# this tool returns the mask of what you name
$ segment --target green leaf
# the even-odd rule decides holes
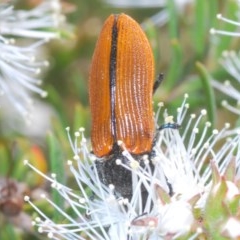
[[[166,89],[166,90],[171,91],[173,87],[180,78],[180,77],[182,74],[182,68],[183,64],[182,55],[182,50],[181,45],[180,45],[178,40],[176,39],[175,39],[171,41],[172,48],[171,59],[171,64],[168,70],[168,72],[166,76],[166,82],[164,79],[164,85]]]
[[[1,223],[0,239],[4,240],[7,239],[5,240],[10,239],[19,240],[20,238],[20,236],[17,236],[17,235],[14,229],[13,225],[9,224],[6,223],[6,225],[5,223],[3,227]]]
[[[173,39],[178,38],[179,32],[178,34],[179,30],[178,21],[179,21],[178,17],[179,15],[178,10],[176,4],[174,0],[168,0],[167,3],[167,8],[169,16],[169,20],[168,23],[170,39]]]
[[[62,95],[61,97],[59,93],[52,85],[49,85],[47,89],[48,93],[48,102],[53,105],[54,109],[56,110],[57,114],[61,121],[63,129],[68,123],[68,121],[66,116],[66,112],[64,111]]]
[[[207,1],[209,0],[198,0],[196,1],[195,10],[195,21],[193,27],[193,42],[194,48],[198,57],[203,57],[206,52],[208,50],[209,42],[208,44],[209,38],[209,29],[213,26],[216,21],[216,17],[218,9],[218,5],[219,3],[215,0]]]
[[[8,150],[7,150],[5,145],[1,143],[0,144],[0,160],[1,158],[0,165],[0,176],[6,176],[9,171],[10,165],[9,160],[10,162],[9,155]]]
[[[206,1],[208,2],[209,16],[209,26],[210,28],[215,25],[215,24],[217,21],[216,16],[218,12],[219,6],[219,0],[212,0],[210,1]]]
[[[171,199],[169,195],[164,189],[157,185],[156,184],[156,188],[155,186],[157,196],[162,203],[163,204],[167,204],[171,202]]]
[[[58,140],[53,134],[49,133],[47,139],[47,141],[49,149],[49,154],[50,162],[51,172],[57,174],[56,177],[57,181],[63,184],[65,184],[66,180],[64,165],[62,149]],[[63,199],[58,192],[58,191],[53,189],[52,193],[52,197],[53,201],[59,208],[64,209],[64,204]],[[60,215],[57,210],[55,210],[53,219],[56,221],[60,220]]]
[[[212,124],[212,129],[216,122],[216,104],[214,92],[213,88],[211,85],[211,77],[207,70],[203,64],[199,62],[197,62],[196,65],[196,67],[198,71],[202,81],[203,91],[204,89],[204,95],[206,100],[205,104],[208,114],[209,119]]]
[[[233,181],[235,180],[235,176],[237,171],[236,170],[236,159],[235,158],[231,159],[231,160],[227,166],[224,174],[225,179],[229,181]]]
[[[151,47],[152,47],[155,63],[158,63],[160,59],[159,58],[159,48],[160,42],[158,36],[158,32],[156,27],[153,23],[153,22],[148,20],[144,22],[145,26],[146,26],[146,30],[145,30],[147,37],[150,42]]]
[[[207,231],[209,236],[209,239],[226,239],[221,236],[221,231],[219,231],[220,228],[223,222],[227,217],[228,211],[227,213],[226,208],[223,208],[223,202],[226,196],[227,190],[227,186],[226,182],[222,178],[218,183],[218,184],[213,187],[207,199],[204,210],[204,227]]]
[[[205,38],[206,32],[206,28],[208,16],[208,14],[206,11],[207,6],[206,1],[202,0],[198,0],[196,1],[195,12],[195,23],[193,28],[194,32],[193,37],[194,35],[194,40],[193,38],[194,43],[194,47],[196,52],[198,56],[201,56],[203,54],[206,44]]]
[[[220,181],[221,180],[221,176],[217,167],[214,162],[211,162],[212,176],[212,186],[216,186]]]
[[[75,108],[74,121],[73,127],[74,131],[78,130],[80,127],[84,127],[86,129],[87,127],[87,131],[90,127],[89,120],[90,116],[89,115],[89,111],[88,111],[79,103],[80,104],[76,104]]]
[[[239,212],[238,214],[240,207],[240,195],[235,195],[231,202],[230,201],[229,206],[230,214],[233,216],[240,217],[238,216]]]

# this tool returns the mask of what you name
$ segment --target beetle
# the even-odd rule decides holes
[[[153,57],[150,45],[144,33],[138,24],[131,18],[123,13],[119,15],[111,15],[106,21],[101,32],[94,52],[90,74],[89,88],[90,98],[90,105],[92,116],[92,124],[91,139],[94,154],[99,157],[108,155],[115,147],[118,140],[122,140],[129,153],[140,154],[151,151],[152,143],[154,135],[154,120],[152,106],[152,99],[154,72],[154,64]]]
[[[92,60],[89,77],[89,99],[92,118],[91,129],[91,140],[93,152],[98,158],[96,162],[96,166],[100,180],[106,185],[113,184],[117,193],[124,197],[131,198],[132,190],[132,179],[131,172],[124,167],[116,165],[115,160],[120,159],[127,164],[129,160],[122,155],[122,150],[118,143],[119,139],[123,142],[125,149],[144,167],[143,155],[152,155],[152,150],[154,139],[155,126],[152,102],[152,95],[162,81],[163,75],[159,75],[158,79],[154,84],[154,60],[152,50],[149,42],[145,34],[137,22],[126,14],[112,15],[107,18],[104,24],[97,41]],[[150,168],[154,169],[152,163]],[[144,186],[142,191],[145,191]]]

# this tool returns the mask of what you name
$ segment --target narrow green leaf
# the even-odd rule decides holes
[[[215,24],[217,21],[216,16],[218,12],[219,6],[219,0],[210,0],[212,1],[208,1],[209,11],[209,26],[210,28],[215,25]]]
[[[221,236],[221,235],[220,231],[215,231],[221,226],[222,222],[222,220],[227,217],[226,216],[227,213],[225,208],[223,208],[223,199],[225,198],[227,191],[227,187],[226,182],[222,179],[220,180],[219,180],[217,185],[214,186],[211,190],[210,194],[209,194],[205,205],[204,212],[204,226],[208,232],[208,235],[211,236],[211,239],[226,239]]]
[[[79,129],[81,127],[83,127],[88,130],[90,126],[89,121],[89,111],[88,111],[80,104],[76,104],[75,108],[74,117],[73,130],[75,131]]]
[[[196,1],[195,10],[195,23],[193,28],[194,34],[193,33],[194,38],[193,42],[194,48],[198,56],[202,56],[205,48],[206,46],[205,36],[206,34],[206,28],[208,16],[207,9],[207,5],[206,1],[202,0],[198,0]]]
[[[212,176],[212,186],[216,186],[221,180],[221,176],[217,167],[215,163],[213,162],[211,162]]]
[[[62,149],[59,142],[55,136],[53,134],[49,133],[47,139],[47,141],[49,149],[49,154],[50,162],[51,172],[56,174],[56,177],[57,181],[64,184],[66,182],[65,178],[65,173],[63,157]],[[64,204],[63,199],[60,195],[57,190],[53,190],[52,193],[52,198],[55,204],[57,204],[59,208],[64,209]],[[57,210],[55,210],[54,215],[54,220],[60,220],[60,216]]]
[[[160,42],[158,36],[158,32],[156,27],[153,23],[153,22],[147,20],[147,21],[144,22],[145,26],[145,31],[148,39],[149,39],[153,52],[154,58],[156,63],[159,62],[159,46]]]
[[[236,160],[234,157],[228,164],[225,171],[224,176],[226,180],[234,182],[236,173],[237,172],[236,167]]]
[[[164,85],[168,91],[172,90],[173,87],[180,78],[180,77],[182,73],[182,68],[183,64],[182,59],[182,50],[181,45],[180,45],[178,40],[176,39],[175,39],[171,41],[172,46],[171,63],[170,68],[169,66],[168,72],[166,76],[166,81],[164,81]]]
[[[159,186],[156,185],[156,192],[159,199],[160,201],[161,199],[162,204],[166,204],[171,202],[171,199],[168,193]]]
[[[235,195],[229,203],[228,201],[229,205],[229,207],[228,205],[230,212],[230,213],[233,217],[234,216],[238,217],[238,213],[240,206],[240,195]]]
[[[235,125],[236,127],[240,127],[240,116],[236,121]]]
[[[179,16],[176,4],[174,0],[168,0],[167,3],[167,7],[169,16],[169,20],[168,24],[169,30],[170,39],[173,39],[178,38],[179,33],[177,32],[179,31],[178,22],[179,21],[178,16]]]
[[[9,170],[10,165],[9,160],[9,155],[7,150],[4,144],[0,144],[0,160],[1,158],[0,165],[0,176],[6,176]]]
[[[0,235],[0,239],[6,240],[9,239],[19,240],[20,238],[20,236],[17,236],[16,232],[15,232],[12,224],[5,223],[3,228],[3,226],[1,226]]]
[[[216,120],[216,104],[214,92],[213,88],[211,85],[211,77],[210,75],[203,64],[199,62],[197,62],[196,65],[196,67],[198,71],[201,78],[203,87],[204,95],[206,100],[205,105],[207,109],[209,119],[212,124],[212,128],[215,124]]]
[[[216,20],[216,16],[218,12],[218,6],[219,2],[216,1],[218,0],[210,0],[212,1],[204,0],[197,0],[195,6],[195,22],[193,26],[193,43],[195,51],[198,57],[203,57],[207,50],[208,50],[209,42],[208,44],[209,38],[209,29],[213,26],[215,25]]]
[[[67,121],[66,113],[64,111],[63,104],[63,100],[59,93],[53,86],[49,85],[47,89],[48,93],[48,102],[52,104],[57,113],[59,118],[60,118],[62,125],[63,129],[68,123],[68,119]]]

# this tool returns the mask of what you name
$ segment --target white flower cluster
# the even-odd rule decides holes
[[[29,197],[24,197],[39,214],[33,223],[38,228],[39,232],[47,233],[49,238],[58,239],[80,239],[119,240],[126,239],[137,240],[142,239],[147,240],[164,239],[171,236],[171,240],[186,235],[188,239],[196,239],[203,231],[201,224],[197,225],[194,209],[204,210],[210,190],[213,186],[212,177],[214,169],[218,170],[219,174],[223,175],[233,158],[235,159],[236,167],[235,177],[240,179],[240,131],[229,132],[229,123],[220,131],[214,130],[210,133],[210,123],[206,122],[200,134],[199,129],[206,111],[202,110],[200,116],[192,115],[188,118],[188,105],[186,102],[187,94],[183,103],[178,110],[177,121],[185,127],[179,131],[175,129],[166,128],[157,133],[158,139],[154,148],[156,155],[151,159],[145,158],[145,168],[140,166],[130,153],[122,151],[129,161],[127,165],[116,159],[116,164],[120,164],[132,172],[132,179],[133,191],[131,200],[115,196],[113,185],[106,186],[101,183],[94,162],[99,160],[89,152],[87,142],[83,134],[84,128],[76,132],[74,142],[69,135],[69,140],[74,153],[73,160],[68,161],[69,168],[79,187],[74,190],[56,181],[56,175],[49,177],[36,170],[26,159],[25,163],[52,183],[52,187],[56,189],[74,213],[75,217],[70,216],[65,209],[61,209],[57,205],[44,195],[43,197],[63,216],[64,223],[56,223],[35,206]],[[145,204],[143,204],[141,186],[144,186],[148,194]],[[233,226],[228,221],[226,228],[238,226],[239,222]],[[150,160],[154,165],[154,171],[149,167]],[[223,141],[222,148],[217,146]],[[166,111],[164,115],[168,118]],[[160,111],[158,111],[156,119]]]
[[[235,100],[237,104],[235,105],[230,105],[227,100],[222,100],[222,105],[230,111],[236,114],[240,115],[240,86],[239,88],[240,80],[240,61],[239,54],[234,51],[224,51],[223,54],[222,58],[220,62],[224,69],[232,76],[235,81],[232,85],[231,81],[227,80],[223,83],[220,82],[216,80],[212,80],[212,85],[217,89],[225,94],[229,97]]]
[[[51,39],[60,37],[60,26],[64,20],[64,18],[61,13],[61,6],[59,0],[44,0],[36,7],[30,10],[15,10],[11,4],[5,3],[0,3],[0,76],[0,95],[2,95],[0,100],[7,100],[18,111],[24,116],[28,115],[32,102],[32,93],[36,93],[43,97],[44,97],[48,94],[44,91],[38,86],[43,82],[39,79],[39,75],[43,67],[48,66],[48,62],[43,60],[39,59],[38,51],[42,45]]]
[[[230,111],[236,114],[240,115],[240,107],[239,109],[240,101],[240,90],[239,86],[240,80],[240,68],[239,66],[240,62],[239,53],[238,53],[234,51],[224,51],[222,54],[222,58],[220,59],[220,63],[227,72],[232,76],[235,81],[236,79],[236,83],[232,84],[229,80],[227,80],[223,83],[221,83],[217,80],[212,80],[212,85],[217,89],[236,101],[238,103],[234,106],[230,104],[229,104],[227,100],[222,100],[222,105]],[[214,28],[213,27],[210,31],[211,34],[223,35],[226,36],[239,37],[240,35],[237,28],[239,28],[240,24],[239,21],[240,17],[240,13],[238,9],[236,16],[238,20],[233,20],[222,16],[222,14],[218,14],[217,17],[220,20],[230,25],[235,26],[236,26],[236,31],[230,31],[218,30]],[[240,7],[240,1],[238,0],[237,3]]]

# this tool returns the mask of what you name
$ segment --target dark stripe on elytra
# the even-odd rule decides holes
[[[111,111],[111,128],[114,141],[115,144],[117,142],[116,129],[116,116],[115,112],[116,96],[116,74],[117,54],[117,46],[118,34],[117,23],[118,15],[115,15],[114,17],[114,21],[112,29],[111,43],[110,62],[110,72],[109,70],[110,78],[110,91]]]

